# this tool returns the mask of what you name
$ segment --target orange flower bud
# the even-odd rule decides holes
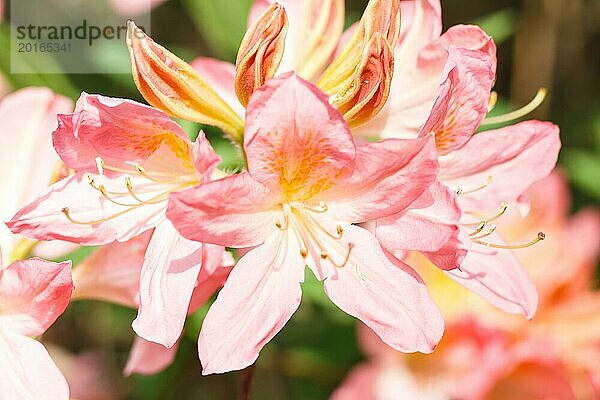
[[[351,127],[362,125],[378,114],[385,104],[389,95],[393,71],[393,51],[385,38],[378,31],[366,46],[363,56],[352,77],[340,91],[333,96],[333,103],[343,114],[345,119]]]
[[[285,45],[285,39],[288,27],[288,22],[286,12],[280,4],[272,4],[256,21],[246,32],[239,49],[236,62],[235,91],[242,105],[246,105],[253,91],[274,75],[282,59]]]
[[[242,141],[243,128],[244,122],[232,109],[191,66],[161,46],[156,43],[131,21],[128,24],[128,33],[127,42],[131,60],[132,72],[135,83],[143,97],[152,105],[174,116],[188,120],[215,126],[220,128],[234,140],[238,143]]]

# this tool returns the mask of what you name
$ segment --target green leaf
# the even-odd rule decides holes
[[[251,0],[226,1],[218,0],[186,0],[183,2],[195,23],[198,30],[214,55],[222,59],[233,61],[236,57],[237,51],[246,30],[246,26],[247,16],[250,10]]]
[[[571,181],[576,187],[590,195],[600,200],[600,159],[597,154],[581,150],[565,149],[562,155],[562,160],[567,169]]]
[[[492,37],[497,45],[505,41],[512,36],[513,36],[516,31],[519,21],[519,14],[514,8],[505,8],[500,10],[479,18],[472,22],[473,24],[478,25],[488,34]]]

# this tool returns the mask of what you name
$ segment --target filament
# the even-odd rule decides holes
[[[546,235],[542,232],[539,232],[535,238],[529,242],[523,244],[517,245],[507,245],[485,242],[477,240],[473,240],[473,242],[487,247],[502,249],[521,249],[526,248],[532,246],[541,241],[545,239]]]
[[[326,203],[324,201],[320,201],[318,205],[318,208],[309,206],[303,205],[303,208],[309,211],[311,211],[317,213],[324,213],[328,211],[328,207]]]
[[[470,235],[471,236],[471,240],[477,242],[478,239],[481,239],[486,237],[492,234],[498,228],[494,225],[491,225],[491,226],[488,230],[481,234],[476,236]]]
[[[475,193],[476,192],[484,189],[488,186],[489,186],[492,180],[492,176],[488,176],[485,182],[483,183],[479,186],[473,189],[465,190],[461,187],[457,188],[455,191],[456,195],[467,194]]]
[[[489,117],[484,120],[481,125],[488,125],[497,124],[501,123],[508,122],[518,119],[532,112],[541,105],[545,98],[547,94],[547,88],[540,88],[537,92],[535,97],[526,105],[514,111],[510,112],[506,114],[493,117]]]

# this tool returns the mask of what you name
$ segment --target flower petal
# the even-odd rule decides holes
[[[0,328],[0,373],[2,377],[0,381],[0,392],[5,399],[16,400],[69,400],[69,390],[66,380],[55,364],[42,344],[31,338],[11,332],[5,332]]]
[[[448,276],[460,284],[481,296],[492,304],[506,312],[522,314],[528,318],[532,318],[536,312],[538,301],[537,292],[527,273],[518,262],[510,250],[488,248],[478,245],[473,245],[458,270],[444,271]],[[485,239],[494,243],[503,244],[502,239],[496,234],[492,234]]]
[[[0,197],[0,218],[4,221],[11,217],[18,209],[49,185],[59,160],[51,144],[51,132],[57,127],[56,114],[72,111],[72,100],[60,96],[45,88],[25,88],[4,97],[0,102],[0,120],[2,124],[0,130],[0,180],[5,188],[11,188],[3,191]],[[16,243],[16,239],[3,224],[0,224],[0,248],[2,248],[4,259],[9,259],[9,254]]]
[[[283,190],[283,194],[289,198],[300,199],[311,196],[332,186],[353,162],[355,155],[355,143],[346,123],[340,113],[328,103],[327,97],[314,85],[293,74],[289,73],[278,78],[272,79],[256,91],[248,105],[245,136],[245,148],[248,160],[248,169],[253,178],[277,192]]]
[[[73,287],[71,276],[71,262],[57,263],[48,262],[40,259],[33,258],[27,260],[17,261],[0,271],[0,326],[7,327],[16,333],[29,336],[38,336],[45,332],[64,311],[69,303]]]
[[[461,148],[440,158],[440,180],[452,188],[462,188],[466,190],[479,187],[491,177],[491,181],[484,189],[459,196],[459,202],[463,210],[482,212],[495,210],[501,202],[512,202],[533,183],[547,176],[555,166],[560,147],[559,130],[557,126],[551,123],[538,121],[528,121],[496,130],[482,132],[476,135]]]
[[[133,345],[130,351],[128,360],[123,372],[125,376],[129,376],[133,374],[152,375],[162,371],[170,365],[174,361],[178,348],[177,344],[169,348],[167,348],[159,344],[147,341],[139,337],[135,337]]]
[[[428,138],[410,140],[402,140],[394,139],[361,145],[358,149],[354,174],[348,179],[320,196],[326,201],[331,201],[339,219],[356,223],[381,218],[398,213],[419,197],[433,182],[437,173],[437,153],[432,139]]]
[[[275,205],[277,200],[269,190],[259,183],[253,180],[248,173],[242,173],[219,180],[206,183],[197,187],[176,193],[171,195],[167,212],[167,216],[179,232],[189,239],[201,242],[233,247],[248,247],[261,244],[275,228],[276,216],[270,209]]]
[[[430,116],[421,131],[419,135],[424,136],[431,133],[435,135],[436,145],[441,155],[461,147],[472,137],[487,113],[490,93],[495,77],[493,71],[493,66],[487,53],[480,51],[451,47],[445,69],[451,68],[447,78],[440,87],[440,94],[435,102]]]
[[[133,322],[132,326],[135,332],[144,339],[161,344],[167,347],[172,347],[180,337],[190,303],[191,298],[202,263],[202,243],[194,242],[184,238],[176,231],[170,221],[164,220],[155,229],[146,252],[140,280],[140,303],[137,317]]]
[[[176,171],[187,174],[192,167],[192,145],[182,128],[161,111],[134,101],[87,94],[83,93],[79,99],[74,114],[59,115],[59,127],[53,134],[54,147],[67,166],[78,171],[97,172],[97,156],[102,157],[107,165],[129,170],[135,175],[134,163],[142,163],[147,170],[151,167],[157,170]],[[167,147],[173,155],[173,162],[156,166],[144,164],[161,147]]]
[[[53,185],[17,213],[7,225],[15,233],[41,240],[66,240],[85,245],[97,245],[110,243],[114,241],[125,241],[153,227],[163,219],[167,201],[148,204],[141,203],[134,207],[119,205],[110,201],[97,190],[91,187],[86,173],[77,173],[62,180]],[[103,177],[103,182],[107,188],[120,188],[124,190],[123,176],[113,178]],[[164,197],[164,188],[157,184],[152,193]],[[137,181],[132,178],[133,186],[137,187]]]
[[[71,299],[76,300],[96,299],[111,302],[133,308],[137,308],[139,301],[140,274],[144,260],[144,255],[153,231],[148,231],[123,243],[112,243],[101,247],[76,266],[73,270],[73,280],[75,288]]]
[[[374,236],[358,226],[347,226],[344,232],[344,240],[353,244],[348,262],[341,268],[337,268],[324,282],[325,291],[332,301],[345,312],[358,318],[377,333],[383,341],[395,349],[406,352],[420,351],[426,353],[432,352],[443,333],[443,319],[427,293],[425,285],[419,276],[409,267],[400,261],[387,257]]]
[[[377,220],[377,237],[384,248],[393,252],[406,250],[435,251],[441,249],[458,229],[458,224],[461,214],[453,192],[439,182],[435,182],[414,202],[404,212]]]
[[[244,117],[245,113],[245,108],[240,104],[235,92],[234,82],[235,72],[235,65],[231,63],[224,61],[208,57],[198,57],[191,62],[191,66],[202,76],[203,76],[215,91],[240,117]]]
[[[286,233],[281,233],[244,255],[233,269],[224,287],[211,307],[204,321],[199,340],[199,353],[203,368],[203,375],[241,369],[253,363],[257,358],[261,349],[283,326],[299,306],[301,297],[300,283],[304,280],[304,265],[297,242],[291,238],[282,238]]]

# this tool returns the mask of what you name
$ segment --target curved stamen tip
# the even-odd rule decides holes
[[[300,251],[301,256],[304,258],[306,258],[308,255],[308,251],[304,248],[303,247]]]
[[[538,232],[537,236],[529,242],[523,244],[515,245],[510,245],[498,244],[477,240],[473,240],[473,242],[484,246],[489,247],[501,249],[521,249],[526,248],[532,246],[541,241],[545,239],[546,237],[545,233],[541,232]]]
[[[500,115],[492,117],[488,117],[483,121],[481,125],[488,125],[501,123],[513,121],[527,115],[532,112],[540,106],[543,102],[548,92],[546,88],[542,87],[543,88],[539,88],[535,96],[529,103],[522,107],[516,110],[503,115]]]

